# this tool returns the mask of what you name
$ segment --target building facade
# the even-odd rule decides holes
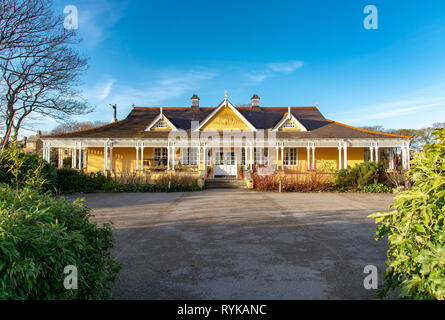
[[[248,170],[254,167],[259,168],[265,173],[272,173],[278,170],[293,170],[301,172],[315,170],[326,171],[333,168],[342,169],[366,161],[384,161],[388,169],[408,169],[410,141],[410,137],[365,130],[326,119],[316,107],[261,107],[257,94],[252,97],[250,107],[236,107],[227,99],[227,92],[224,99],[217,107],[209,108],[199,107],[199,96],[193,95],[191,107],[177,108],[149,107],[134,107],[126,119],[92,129],[63,134],[41,136],[43,144],[43,157],[48,160],[52,147],[61,150],[70,149],[72,156],[72,167],[86,172],[111,171],[115,173],[139,172],[144,173],[183,170],[208,172],[210,177],[227,176],[237,176],[241,168]]]

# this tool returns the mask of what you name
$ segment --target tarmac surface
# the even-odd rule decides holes
[[[246,190],[215,189],[188,193],[101,193],[82,195],[86,205],[92,208],[97,223],[113,221],[116,244],[114,252],[117,259],[125,265],[113,290],[115,299],[332,299],[373,299],[374,290],[365,290],[363,283],[365,277],[364,268],[368,265],[376,265],[380,283],[386,254],[386,242],[375,242],[375,220],[366,217],[373,212],[387,211],[394,197],[390,194],[316,193],[262,193]]]

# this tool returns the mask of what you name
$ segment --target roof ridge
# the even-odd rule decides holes
[[[133,107],[133,109],[147,110],[149,109],[151,110],[163,108],[164,110],[175,109],[193,109],[190,107]],[[291,109],[305,109],[318,110],[318,107],[314,106],[291,106]],[[267,107],[260,107],[260,109],[288,109],[289,107],[270,107],[265,106]],[[233,106],[237,109],[251,109],[253,108],[247,106],[239,107]],[[215,109],[219,107],[217,106],[215,107],[201,107],[198,109]]]
[[[346,127],[360,131],[370,133],[385,135],[398,137],[409,138],[410,138],[411,140],[412,136],[408,136],[395,134],[381,132],[364,129],[352,126],[335,121],[327,119],[325,120],[339,125]]]
[[[87,132],[102,128],[109,127],[110,127],[118,123],[125,121],[127,119],[122,119],[124,120],[121,120],[110,123],[100,126],[88,129],[79,130],[70,132],[54,134],[50,135],[42,135],[41,138],[48,138],[57,137],[61,136],[74,134]]]

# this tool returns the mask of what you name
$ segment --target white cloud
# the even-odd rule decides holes
[[[359,124],[373,120],[390,119],[413,114],[419,111],[427,111],[439,107],[444,110],[445,106],[445,97],[441,97],[437,98],[430,98],[410,100],[401,100],[370,106],[347,112],[351,118],[344,120],[350,123]]]
[[[291,60],[286,62],[270,63],[267,66],[269,69],[275,72],[282,73],[290,73],[300,68],[304,65],[303,61]]]
[[[108,29],[110,28],[120,20],[123,15],[123,12],[126,6],[126,1],[118,1],[97,0],[93,1],[81,1],[78,7],[79,31],[87,46],[93,47],[99,44],[109,36]]]
[[[275,77],[280,74],[289,74],[293,72],[302,67],[305,64],[301,61],[295,60],[291,60],[286,62],[279,62],[271,63],[267,64],[262,72],[250,73],[245,73],[245,77],[254,82],[262,82],[268,78]]]
[[[267,73],[257,74],[246,73],[245,76],[249,79],[254,82],[262,82],[266,79],[272,76],[272,74],[271,73]]]
[[[100,87],[99,98],[101,100],[103,100],[107,98],[110,94],[111,90],[113,86],[116,81],[115,79],[110,79]]]
[[[143,106],[158,105],[166,101],[197,89],[202,83],[213,78],[215,75],[213,72],[200,70],[185,70],[183,71],[167,71],[160,74],[158,76],[155,80],[136,87],[122,86],[114,89],[108,100],[112,101],[121,105],[128,106],[132,104],[139,106]]]

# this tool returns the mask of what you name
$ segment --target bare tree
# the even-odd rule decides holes
[[[63,27],[63,17],[54,15],[51,0],[0,0],[0,117],[3,121],[4,132],[2,150],[6,147],[10,139],[17,139],[19,131],[24,122],[30,114],[64,120],[69,116],[86,113],[92,110],[81,96],[78,88],[80,84],[80,76],[87,70],[87,60],[71,47],[81,41],[74,30],[68,30]]]
[[[54,129],[50,132],[51,134],[68,133],[80,130],[86,130],[94,128],[108,124],[106,123],[108,122],[101,121],[97,121],[89,122],[91,121],[88,121],[84,122],[71,122],[63,124],[61,124]]]

